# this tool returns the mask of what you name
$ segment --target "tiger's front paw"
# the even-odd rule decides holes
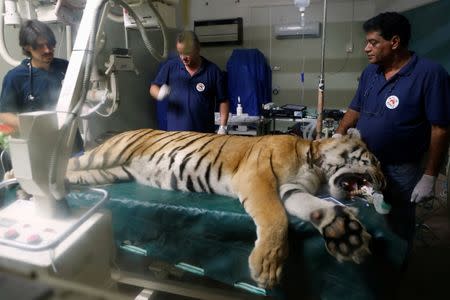
[[[283,264],[288,254],[288,247],[287,238],[282,238],[284,239],[277,243],[272,240],[266,241],[258,241],[249,258],[250,271],[253,279],[257,282],[260,287],[267,288],[271,288],[280,282]]]
[[[359,222],[355,216],[357,210],[338,205],[329,208],[316,210],[311,213],[311,221],[318,229],[324,237],[327,250],[332,255],[340,262],[348,260],[352,260],[356,263],[360,264],[369,253],[370,255],[369,244],[371,237],[369,233],[365,229],[363,225]]]

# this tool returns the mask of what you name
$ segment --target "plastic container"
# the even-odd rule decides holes
[[[243,108],[240,102],[240,98],[238,95],[238,102],[236,110],[236,114],[237,116],[241,116],[243,113]]]
[[[241,105],[242,104],[238,104],[237,108],[236,109],[236,114],[237,116],[241,116],[243,113],[243,109]]]

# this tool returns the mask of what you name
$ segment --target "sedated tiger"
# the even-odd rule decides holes
[[[288,254],[287,232],[288,224],[287,213],[311,222],[324,238],[327,250],[340,261],[352,260],[358,263],[370,252],[368,246],[371,237],[357,218],[357,209],[337,205],[314,196],[321,185],[328,185],[330,195],[338,199],[346,198],[364,185],[369,185],[376,190],[381,190],[385,183],[378,161],[368,150],[356,130],[349,131],[346,136],[312,141],[289,135],[271,135],[256,137],[231,136],[190,132],[171,132],[149,129],[140,129],[119,134],[81,156],[70,159],[66,176],[71,184],[102,184],[133,180],[143,184],[164,189],[198,192],[205,192],[237,197],[257,226],[257,239],[249,258],[249,266],[252,276],[261,287],[270,288],[279,282],[283,263]]]

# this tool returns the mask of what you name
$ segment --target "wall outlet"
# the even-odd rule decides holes
[[[352,53],[353,51],[353,44],[352,42],[348,42],[346,45],[346,50],[345,48],[346,53]]]

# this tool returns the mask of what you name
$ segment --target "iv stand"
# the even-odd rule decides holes
[[[324,69],[325,47],[326,28],[327,6],[327,0],[324,0],[323,12],[322,31],[321,54],[321,68],[318,89],[317,115],[316,132],[316,139],[321,139],[322,127],[323,118],[324,96],[325,83],[324,76]]]

